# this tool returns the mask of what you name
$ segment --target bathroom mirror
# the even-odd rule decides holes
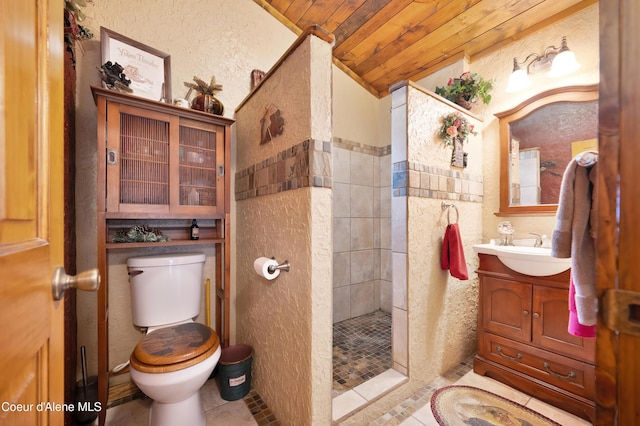
[[[556,212],[562,177],[566,167],[572,158],[579,152],[597,149],[598,115],[598,84],[583,86],[571,86],[552,89],[536,95],[510,110],[495,114],[499,119],[500,135],[500,211],[495,215],[502,216],[524,214],[552,214]]]

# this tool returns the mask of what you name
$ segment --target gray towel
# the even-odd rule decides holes
[[[596,265],[595,243],[596,229],[596,195],[595,186],[597,174],[597,157],[592,161],[584,161],[583,156],[576,156],[568,165],[563,176],[557,213],[556,217],[557,221],[552,237],[552,246],[551,255],[558,258],[566,258],[571,257],[572,272],[575,288],[575,301],[579,324],[587,326],[597,324]]]

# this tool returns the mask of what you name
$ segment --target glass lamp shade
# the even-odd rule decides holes
[[[553,60],[550,72],[548,73],[549,77],[558,77],[566,75],[571,73],[577,70],[580,66],[576,59],[575,55],[572,51],[568,50],[564,50],[559,53]]]
[[[530,80],[526,71],[522,69],[516,69],[509,77],[508,84],[506,89],[506,93],[513,93],[523,89],[531,85],[531,80]]]

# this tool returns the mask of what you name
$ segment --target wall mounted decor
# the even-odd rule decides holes
[[[251,85],[250,89],[252,90],[259,85],[264,78],[266,74],[265,72],[260,70],[254,69],[251,73]]]
[[[467,159],[468,153],[463,151],[463,142],[460,138],[456,138],[453,145],[453,149],[451,162],[451,166],[464,168],[467,166]]]
[[[468,141],[469,134],[476,135],[477,133],[474,129],[474,125],[470,124],[466,118],[460,112],[454,112],[443,117],[442,125],[438,134],[446,146],[450,146],[453,148],[451,165],[457,167],[467,167],[467,154],[463,150],[463,143]]]
[[[279,109],[275,105],[271,105],[265,108],[263,116],[260,121],[261,125],[261,139],[260,144],[264,144],[269,142],[277,136],[283,133],[285,121]]]

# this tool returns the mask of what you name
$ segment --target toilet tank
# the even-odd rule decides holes
[[[160,326],[179,322],[195,318],[200,311],[203,287],[203,268],[206,256],[200,253],[182,253],[135,257],[127,259],[127,265],[129,273],[133,319],[135,325],[142,327]]]

